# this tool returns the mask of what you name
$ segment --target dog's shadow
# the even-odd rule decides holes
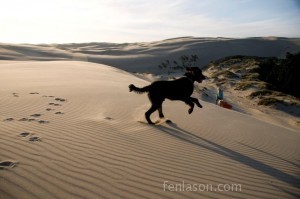
[[[180,140],[197,146],[208,150],[231,159],[259,171],[288,184],[295,187],[300,188],[300,179],[284,172],[279,170],[260,161],[247,156],[239,152],[237,152],[231,149],[218,144],[189,132],[179,127],[173,123],[167,123],[164,125],[154,126],[161,131],[170,135]]]

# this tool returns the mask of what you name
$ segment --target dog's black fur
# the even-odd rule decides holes
[[[145,87],[141,88],[136,87],[132,84],[129,85],[129,92],[133,91],[142,94],[140,93],[148,92],[148,96],[152,104],[151,108],[145,113],[146,120],[150,124],[155,124],[150,120],[150,116],[154,111],[158,110],[160,119],[164,117],[162,110],[162,104],[165,99],[176,100],[180,100],[184,102],[190,106],[188,112],[190,115],[193,111],[194,106],[194,102],[198,107],[202,108],[202,106],[196,98],[190,97],[192,95],[194,87],[194,80],[200,83],[206,78],[202,73],[201,69],[197,67],[187,67],[186,70],[185,77],[171,81],[157,81]]]

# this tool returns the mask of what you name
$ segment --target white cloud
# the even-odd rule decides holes
[[[30,0],[25,1],[21,0],[11,0],[2,4],[0,10],[0,25],[1,29],[0,34],[1,42],[30,42],[34,43],[51,42],[61,43],[68,42],[85,42],[92,41],[123,42],[146,41],[157,40],[181,36],[215,36],[236,37],[265,36],[275,35],[276,36],[287,36],[300,37],[300,23],[295,19],[299,18],[299,14],[292,12],[283,12],[277,13],[274,7],[274,13],[269,13],[273,10],[268,7],[268,12],[262,8],[254,6],[247,8],[254,1],[240,1],[230,0],[225,2],[221,0],[202,1],[192,0],[154,0],[150,1],[134,0],[54,0],[50,1]]]

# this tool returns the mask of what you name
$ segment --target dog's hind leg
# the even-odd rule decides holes
[[[197,98],[190,97],[191,101],[195,103],[198,107],[202,108],[202,106],[199,102]]]
[[[145,113],[145,117],[148,123],[151,124],[155,124],[151,121],[150,116],[150,115],[160,107],[158,104],[152,104],[152,105],[149,110]]]
[[[159,116],[160,118],[164,118],[164,115],[162,109],[162,105],[158,108]]]
[[[150,102],[151,100],[152,105],[149,110],[145,113],[145,117],[148,123],[151,124],[155,124],[151,121],[150,116],[154,111],[158,110],[159,112],[159,116],[163,116],[162,111],[162,103],[164,99],[159,98],[156,96],[150,93],[148,95]]]

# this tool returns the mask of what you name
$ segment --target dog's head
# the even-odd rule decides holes
[[[202,74],[202,70],[197,67],[186,67],[186,69],[187,73],[188,73],[192,76],[194,80],[200,83],[207,78]]]

